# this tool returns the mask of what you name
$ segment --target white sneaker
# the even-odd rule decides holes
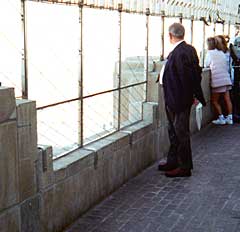
[[[226,124],[231,125],[233,124],[232,115],[228,115],[225,119]]]
[[[220,115],[218,119],[217,120],[213,120],[212,123],[218,125],[225,125],[226,123],[226,121],[223,115]]]

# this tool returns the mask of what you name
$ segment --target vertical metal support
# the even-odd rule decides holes
[[[216,35],[216,22],[214,22],[213,33],[215,37]]]
[[[27,51],[27,40],[26,23],[26,9],[25,0],[21,0],[21,16],[22,24],[23,42],[22,60],[22,73],[21,77],[22,81],[22,98],[27,99],[28,99],[28,68]]]
[[[83,129],[83,91],[83,38],[83,22],[83,2],[79,3],[79,18],[80,34],[80,38],[79,57],[80,60],[79,65],[79,81],[78,85],[79,89],[79,117],[78,134],[79,134],[78,139],[79,139],[78,143],[82,148],[83,144],[84,137],[83,134],[84,130]]]
[[[190,31],[191,29],[190,42],[192,46],[193,44],[193,31],[194,21],[194,17],[192,14],[191,19],[191,27]]]
[[[230,28],[231,24],[229,20],[228,22],[228,32],[227,33],[230,38]]]
[[[183,21],[183,14],[181,12],[179,15],[179,21],[182,25]]]
[[[122,49],[122,7],[123,7],[122,3],[120,3],[118,4],[119,20],[119,59],[118,82],[118,89],[119,87],[118,94],[118,128],[116,129],[120,130],[121,124],[121,88],[121,71],[122,55],[121,53]]]
[[[202,22],[203,24],[203,39],[202,54],[202,66],[204,66],[205,56],[205,47],[206,33],[206,26],[204,22]]]
[[[223,36],[225,31],[224,28],[225,30],[225,25],[223,21],[222,28],[222,34]]]
[[[146,49],[145,47],[146,53],[146,79],[147,83],[146,86],[148,86],[148,76],[149,68],[148,70],[149,62],[149,22],[150,10],[148,7],[146,10]],[[146,88],[146,96],[145,100],[147,101],[148,88]]]
[[[161,43],[162,47],[161,45],[162,51],[161,50],[160,60],[163,61],[164,59],[164,51],[165,53],[164,48],[164,39],[165,31],[164,33],[165,29],[165,12],[163,11],[161,11],[161,19],[162,23],[161,34]]]

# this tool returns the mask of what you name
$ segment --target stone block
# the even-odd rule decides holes
[[[129,134],[124,132],[120,131],[106,137],[106,140],[108,140],[114,143],[114,151],[116,151],[129,144],[130,142],[130,138]]]
[[[11,116],[15,110],[16,106],[15,97],[14,88],[2,87],[0,87],[0,123],[8,120]]]
[[[27,159],[25,158],[32,159],[34,162],[37,158],[37,128],[36,109],[36,105],[35,101],[23,100],[17,100],[16,103],[17,103],[16,112],[17,121],[18,133],[18,148],[19,158],[22,159]]]
[[[143,119],[144,121],[148,121],[152,123],[154,128],[156,128],[158,125],[159,117],[159,113],[158,104],[154,102],[146,102],[144,103],[143,104]]]
[[[203,126],[206,125],[213,120],[214,114],[212,108],[211,102],[206,103],[208,104],[203,108],[203,117],[202,124]]]
[[[130,135],[130,144],[131,144],[135,141],[146,135],[144,134],[146,134],[153,130],[153,124],[151,122],[145,121],[141,121],[143,122],[139,122],[139,123],[128,127],[121,131],[131,134]]]
[[[159,83],[156,83],[157,78],[158,74],[157,72],[151,72],[153,73],[148,73],[148,77],[147,88],[148,89],[147,94],[147,101],[150,102],[156,102],[157,104],[159,97],[159,90],[160,86]]]
[[[160,86],[159,91],[159,109],[158,107],[159,111],[159,120],[158,125],[161,126],[167,126],[168,122],[167,119],[166,110],[165,112],[164,96],[163,88],[164,87]]]
[[[85,146],[85,148],[95,152],[95,160],[97,160],[97,162],[108,159],[112,159],[112,156],[115,150],[116,152],[118,144],[114,139],[105,138],[100,140],[90,144],[90,145]],[[126,136],[126,138],[127,142],[129,138],[127,137],[126,133],[121,135],[124,137]],[[124,138],[123,139],[124,141]]]
[[[40,198],[40,206],[39,204],[40,212],[40,223],[43,232],[48,231],[53,231],[53,222],[52,217],[53,219],[54,203],[54,188],[49,188],[51,189],[44,190],[41,195]]]
[[[67,178],[68,174],[67,176],[67,168],[65,167],[62,168],[54,170],[54,183],[56,183],[63,180]]]
[[[35,126],[36,120],[37,120],[36,115],[36,102],[34,101],[23,99],[16,99],[16,107],[17,105],[16,111],[17,121],[17,125],[21,127],[24,126],[29,126],[27,125]]]
[[[39,232],[41,231],[40,224],[40,214],[39,209],[40,211],[39,202],[39,196],[34,196],[36,197],[30,198],[22,203],[20,207],[21,211],[21,231],[30,231]]]
[[[94,162],[95,152],[94,152],[90,150],[82,149],[80,149],[76,151],[63,158],[68,166],[67,169],[67,175],[70,176],[74,175],[79,172],[94,166]],[[55,166],[55,161],[54,163],[54,168]]]
[[[0,231],[3,232],[20,232],[20,210],[18,206],[11,208],[0,213]]]
[[[79,200],[78,198],[77,200],[77,196],[81,194],[81,192],[79,192],[79,187],[78,182],[73,182],[74,179],[75,178],[71,177],[55,185],[54,189],[53,202],[53,217],[49,220],[52,220],[53,225],[53,231],[61,231],[68,225],[76,219],[77,215],[74,214],[75,209],[76,210],[78,203],[75,202]],[[89,182],[89,179],[85,180]]]
[[[210,69],[206,68],[208,69],[204,69],[202,73],[202,79],[201,84],[203,92],[205,99],[207,102],[210,101],[211,94],[209,93],[211,93],[210,88],[210,82],[211,74]]]
[[[157,133],[158,135],[159,142],[158,144],[159,148],[158,148],[160,152],[160,156],[159,158],[165,157],[167,154],[169,147],[170,144],[168,136],[168,130],[166,126],[162,126],[160,127],[159,128],[159,129]]]
[[[123,183],[125,182],[132,177],[131,174],[131,152],[130,148],[131,150],[129,143],[127,146],[123,147],[119,150],[116,153],[117,156],[122,156],[123,162]]]
[[[35,163],[30,159],[26,159],[24,160],[20,160],[19,163],[19,189],[20,201],[22,201],[32,196],[36,193],[36,182],[35,167]]]
[[[52,147],[50,146],[39,145],[37,160],[36,167],[37,185],[37,189],[38,191],[48,187],[52,185],[54,180],[53,166],[52,151]]]
[[[8,121],[0,124],[0,211],[5,208],[9,207],[12,205],[17,203],[19,199],[18,182],[18,162],[16,146],[17,136],[16,125],[16,121]]]

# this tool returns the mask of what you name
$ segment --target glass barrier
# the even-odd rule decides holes
[[[23,65],[22,60],[23,46],[24,44],[22,31],[21,10],[21,1],[14,2],[12,1],[0,1],[0,67],[1,65],[0,74],[0,81],[2,86],[15,87],[15,97],[22,97],[22,88],[21,84],[22,80],[21,78]]]
[[[28,59],[29,99],[37,99],[37,107],[73,98],[77,98],[79,95],[79,89],[78,85],[80,56],[79,55],[80,39],[79,26],[79,8],[75,6],[41,4],[33,2],[27,2],[27,25]]]
[[[120,40],[119,25],[119,16],[118,12],[114,11],[101,10],[88,8],[84,8],[83,11],[83,67],[83,90],[84,96],[107,90],[113,89],[118,87],[118,76],[119,72],[118,68],[119,62],[119,51],[118,51]]]

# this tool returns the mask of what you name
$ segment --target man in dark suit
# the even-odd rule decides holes
[[[206,103],[202,92],[201,83],[201,68],[199,65],[199,60],[195,48],[187,44],[184,40],[185,28],[179,23],[174,23],[169,28],[169,33],[170,41],[174,47],[167,60],[162,77],[162,81],[163,85],[166,111],[169,124],[168,133],[169,131],[170,148],[168,154],[166,163],[160,163],[158,167],[159,171],[165,171],[165,175],[168,177],[178,177],[191,176],[191,171],[193,167],[190,137],[189,123],[191,107],[195,99],[198,99],[205,107]]]

